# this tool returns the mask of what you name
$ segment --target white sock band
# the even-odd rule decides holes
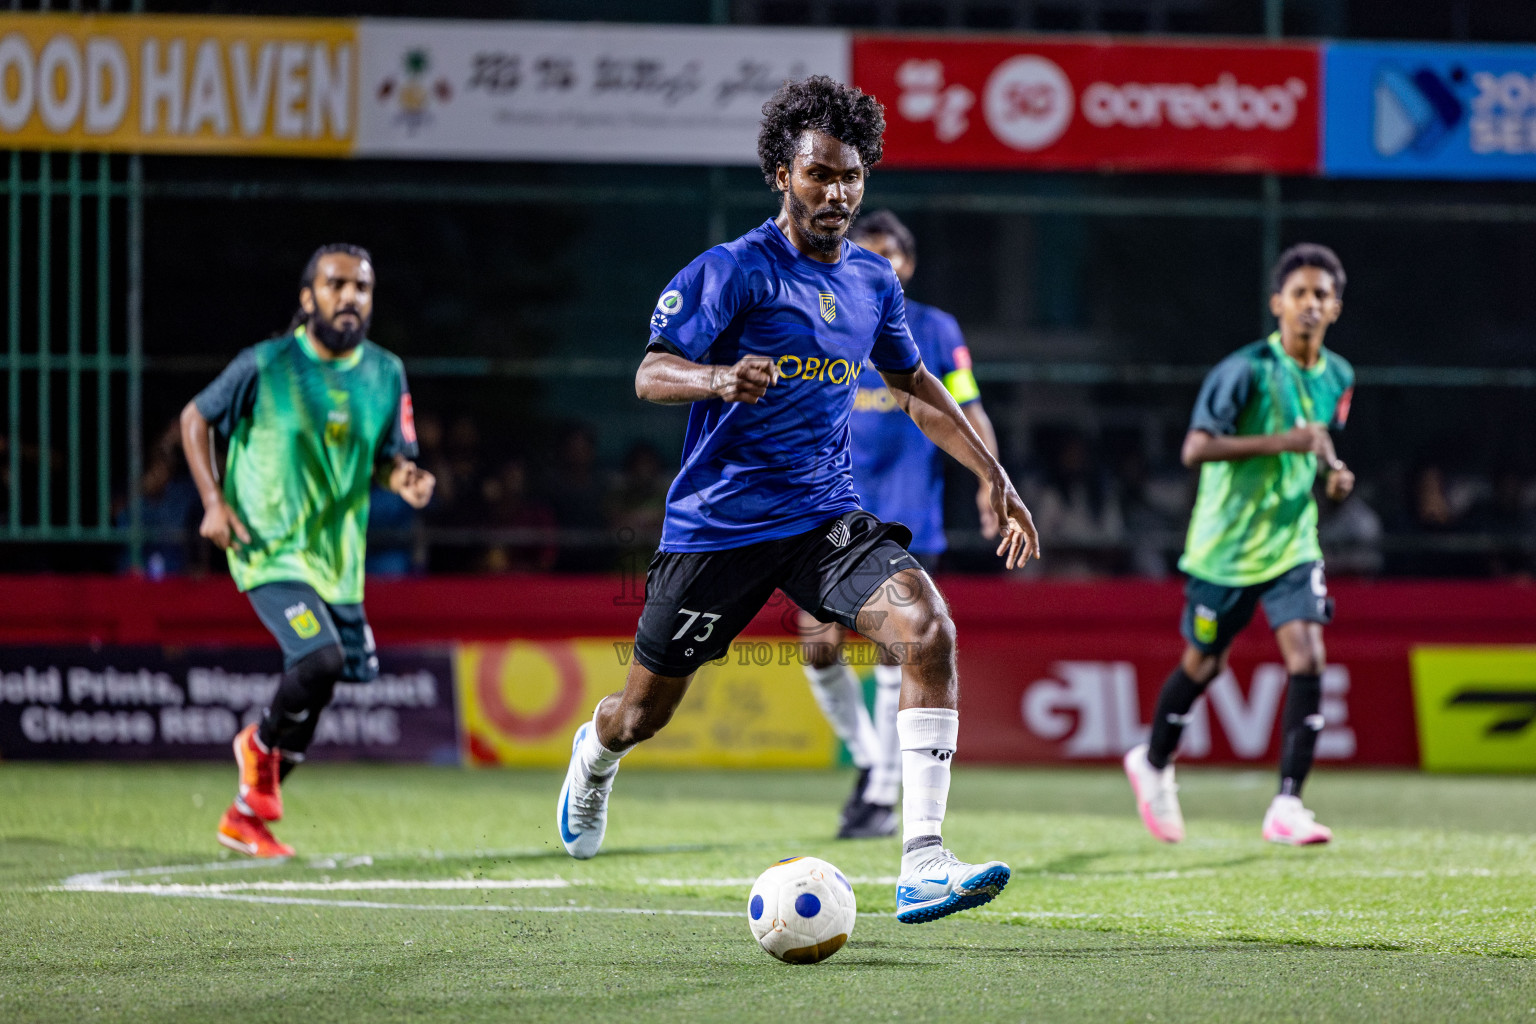
[[[874,668],[876,688],[872,717],[878,742],[877,752],[864,796],[865,801],[883,806],[895,806],[900,792],[902,766],[901,747],[897,731],[897,721],[903,677],[901,666],[877,664]]]
[[[592,726],[588,731],[578,751],[582,765],[589,775],[601,776],[610,774],[617,769],[620,760],[628,750],[616,752],[605,747],[598,737],[597,714],[603,703],[601,699],[594,711]]]
[[[903,841],[930,835],[941,835],[950,781],[951,760],[957,745],[958,729],[958,710],[942,708],[908,708],[897,713],[897,727],[902,753],[903,783]]]
[[[855,765],[861,769],[871,767],[878,750],[878,740],[873,722],[864,703],[862,683],[851,667],[844,663],[822,668],[810,665],[804,666],[805,674],[811,685],[812,694],[839,738],[847,745]]]

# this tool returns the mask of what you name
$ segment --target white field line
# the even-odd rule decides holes
[[[487,890],[543,890],[567,888],[574,883],[562,878],[541,879],[463,879],[407,880],[396,879],[340,880],[312,882],[296,881],[261,881],[230,883],[193,884],[171,883],[120,883],[116,882],[64,884],[50,887],[50,891],[147,894],[152,895],[195,895],[250,891],[306,892]]]
[[[757,882],[755,877],[735,878],[638,878],[633,881],[639,885],[662,887],[742,887],[749,888]],[[874,885],[895,885],[898,880],[897,876],[848,876],[849,884]]]
[[[153,893],[159,895],[255,903],[259,904],[438,912],[445,911],[467,911],[521,913],[579,913],[651,916],[740,917],[740,911],[682,910],[621,907],[600,907],[576,905],[556,906],[523,906],[484,904],[416,904],[375,901],[274,896],[243,893],[198,891]],[[134,892],[140,890],[100,888],[74,891],[115,892]]]

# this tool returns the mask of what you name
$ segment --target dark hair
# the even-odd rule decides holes
[[[877,100],[855,87],[846,86],[824,75],[816,75],[802,80],[785,82],[762,108],[763,118],[758,137],[758,154],[765,179],[770,186],[776,185],[776,171],[779,166],[791,167],[801,134],[807,130],[821,131],[856,149],[866,170],[878,162],[882,154],[882,138],[885,127],[883,107]]]
[[[915,239],[911,232],[891,210],[881,209],[860,216],[849,232],[851,240],[858,242],[874,235],[884,235],[894,240],[898,248],[910,263],[915,262],[916,256]]]
[[[1346,282],[1346,275],[1339,257],[1328,247],[1313,243],[1300,243],[1284,250],[1271,271],[1271,293],[1275,294],[1282,293],[1285,282],[1295,270],[1305,267],[1320,269],[1330,274],[1334,282],[1336,297],[1342,298]]]
[[[325,244],[316,249],[310,257],[299,280],[299,291],[312,287],[320,260],[327,255],[344,254],[372,264],[371,254],[364,248],[354,244],[337,242]],[[300,304],[294,314],[286,331],[291,332],[308,321],[308,315]]]

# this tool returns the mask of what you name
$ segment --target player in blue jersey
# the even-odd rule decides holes
[[[865,705],[860,678],[841,654],[846,630],[837,622],[825,623],[802,611],[800,625],[806,673],[819,706],[849,750],[859,775],[842,813],[838,839],[891,836],[897,828],[895,805],[901,780],[901,752],[895,724],[903,681],[902,667],[889,655],[875,665],[876,692],[873,718]],[[943,519],[944,455],[900,409],[894,397],[868,365],[855,394],[851,426],[854,484],[862,506],[882,520],[906,525],[914,536],[908,550],[931,572],[946,548]],[[908,326],[926,368],[941,380],[989,451],[997,455],[996,435],[982,405],[963,336],[954,317],[934,307],[906,299]],[[904,287],[916,268],[916,239],[891,211],[881,210],[859,217],[848,236],[865,248],[887,259]],[[983,485],[976,491],[983,536],[997,536],[997,518],[991,507],[989,488]]]
[[[844,239],[862,201],[868,169],[879,160],[885,118],[877,100],[818,75],[784,85],[765,106],[758,146],[764,176],[783,199],[778,217],[694,260],[663,290],[651,319],[650,341],[635,382],[639,398],[665,404],[691,403],[681,471],[669,491],[660,549],[650,563],[645,604],[624,689],[599,701],[592,720],[577,730],[556,819],[567,852],[581,859],[597,854],[605,832],[608,799],[621,756],[667,724],[700,665],[720,657],[777,588],[823,621],[835,621],[903,654],[907,675],[898,725],[903,756],[905,838],[897,891],[897,919],[911,924],[987,903],[1006,885],[1010,872],[1004,863],[965,864],[942,846],[941,830],[958,732],[954,629],[942,597],[906,548],[910,532],[861,510],[853,486],[848,420],[866,359],[926,435],[983,479],[1003,530],[998,552],[1012,569],[1039,553],[1033,522],[1007,475],[923,361],[907,329],[902,292],[890,262]]]

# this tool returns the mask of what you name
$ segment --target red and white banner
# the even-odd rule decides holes
[[[1321,92],[1320,57],[1316,46],[1043,41],[1027,37],[980,39],[939,37],[860,35],[853,40],[853,81],[886,105],[885,165],[899,167],[1021,168],[1174,171],[1313,173],[1318,172]]]

